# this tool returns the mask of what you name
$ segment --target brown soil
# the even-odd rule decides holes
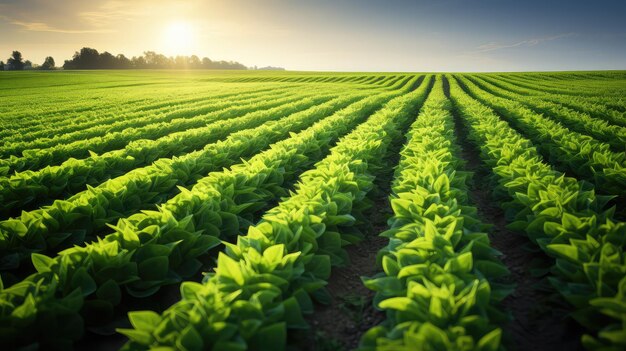
[[[360,243],[346,247],[350,260],[344,267],[333,267],[327,288],[332,298],[330,305],[316,305],[314,313],[306,318],[311,328],[295,336],[296,341],[291,345],[292,349],[315,351],[353,350],[357,348],[362,335],[371,328],[385,321],[385,313],[374,308],[373,303],[374,292],[366,288],[360,277],[370,277],[382,271],[382,267],[377,263],[377,252],[388,243],[388,239],[377,235],[388,229],[387,220],[392,214],[389,198],[393,176],[393,172],[400,159],[399,153],[405,138],[398,138],[388,149],[384,164],[394,166],[382,169],[375,181],[375,187],[369,195],[374,205],[364,213],[370,222],[359,227],[366,237]],[[408,124],[402,132],[407,132]]]
[[[345,350],[353,350],[358,347],[361,336],[369,329],[381,323],[385,318],[384,312],[375,309],[373,305],[374,292],[366,288],[360,277],[370,277],[382,271],[376,260],[377,252],[387,244],[388,239],[377,235],[387,229],[386,221],[392,214],[388,198],[391,180],[390,169],[386,174],[377,180],[378,187],[374,190],[373,205],[367,214],[371,222],[360,229],[365,233],[365,239],[358,244],[345,247],[351,261],[343,267],[334,267],[327,288],[332,298],[330,305],[316,305],[314,314],[307,317],[307,321],[311,327],[304,337],[305,343],[300,343],[298,349],[316,351]],[[398,156],[392,156],[389,164],[397,164]]]
[[[489,236],[493,247],[502,252],[501,260],[509,269],[511,273],[506,282],[516,284],[515,290],[501,304],[502,310],[512,313],[512,320],[504,326],[505,332],[504,343],[508,350],[534,350],[538,351],[569,350],[581,350],[580,337],[583,331],[572,319],[567,317],[566,305],[548,283],[546,279],[532,274],[532,270],[538,266],[545,266],[550,263],[544,254],[533,249],[533,244],[521,233],[512,232],[506,228],[507,221],[503,212],[496,204],[492,192],[494,185],[490,180],[490,172],[480,160],[479,151],[467,138],[468,132],[455,114],[455,125],[457,141],[461,146],[461,156],[466,162],[465,169],[474,173],[474,181],[470,186],[470,200],[478,209],[479,218],[493,226]],[[449,96],[448,81],[444,80],[444,91]]]
[[[374,292],[366,288],[359,277],[366,276],[371,276],[381,270],[375,265],[377,252],[387,243],[387,238],[372,236],[367,238],[358,245],[347,248],[351,261],[347,266],[334,268],[327,288],[332,298],[331,304],[324,306],[315,306],[315,313],[306,319],[312,328],[307,333],[307,340],[306,345],[301,345],[303,350],[352,350],[357,347],[362,334],[384,320],[384,313],[375,309],[372,303]]]

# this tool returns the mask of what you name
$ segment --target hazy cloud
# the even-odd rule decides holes
[[[26,30],[31,31],[45,32],[64,33],[70,34],[93,33],[107,33],[112,31],[110,30],[98,30],[78,29],[74,29],[60,28],[54,27],[42,22],[26,22],[17,20],[13,20],[4,16],[5,20],[6,19],[12,24],[19,26]]]
[[[541,43],[558,39],[578,35],[575,33],[565,33],[561,34],[538,38],[529,39],[521,41],[511,44],[506,44],[494,42],[487,43],[479,46],[472,52],[479,53],[488,52],[503,49],[517,47],[528,47],[535,46]]]
[[[49,2],[38,0],[26,0],[19,3],[0,3],[0,19],[27,31],[74,34],[91,33],[110,33],[116,31],[114,23],[122,21],[131,21],[140,16],[147,16],[146,5],[143,1],[126,2],[113,0],[83,2],[70,0],[64,2],[64,6],[51,6]]]
[[[97,8],[95,10],[79,12],[78,16],[82,22],[95,27],[103,27],[108,26],[112,23],[118,21],[129,21],[141,16],[147,15],[145,4],[138,2],[106,1]]]

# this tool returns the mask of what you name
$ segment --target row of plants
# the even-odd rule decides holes
[[[486,105],[491,107],[514,126],[518,128],[537,144],[542,153],[549,156],[549,161],[566,169],[568,173],[570,172],[592,182],[598,190],[606,194],[626,196],[626,153],[622,152],[618,153],[611,151],[609,145],[568,129],[556,122],[532,111],[518,102],[498,97],[479,88],[470,81],[460,76],[456,76],[470,95]]]
[[[146,297],[155,293],[160,287],[191,276],[202,266],[198,258],[220,243],[220,239],[231,240],[253,220],[256,214],[282,195],[287,195],[287,189],[300,171],[309,167],[324,154],[333,140],[349,130],[392,96],[384,95],[369,98],[356,103],[317,123],[308,129],[274,145],[248,161],[224,171],[211,173],[190,190],[185,190],[156,211],[147,211],[119,221],[114,232],[93,243],[63,251],[53,259],[35,253],[32,259],[38,272],[12,287],[0,291],[1,301],[7,301],[0,317],[6,329],[0,336],[9,345],[28,345],[33,343],[58,348],[68,347],[82,335],[83,325],[102,325],[102,317],[111,316],[122,298],[123,291],[137,297]],[[66,323],[53,323],[46,328],[44,322],[62,320]],[[284,120],[283,126],[292,121]]]
[[[541,113],[554,120],[561,123],[569,129],[592,137],[598,140],[608,144],[617,152],[624,152],[626,148],[626,128],[618,125],[613,125],[602,119],[594,118],[583,112],[573,110],[559,103],[544,101],[544,96],[538,97],[524,96],[508,91],[486,81],[476,76],[465,76],[480,88],[499,97],[517,101],[534,111]]]
[[[62,199],[86,189],[86,186],[95,186],[109,179],[118,177],[136,168],[146,166],[161,158],[170,158],[181,155],[187,158],[195,157],[205,145],[215,142],[236,131],[255,127],[263,123],[284,117],[296,110],[308,108],[319,102],[307,99],[311,94],[302,94],[292,99],[293,103],[288,102],[276,107],[248,112],[242,116],[216,120],[201,127],[175,132],[154,140],[144,139],[132,141],[121,149],[107,152],[101,155],[95,155],[82,159],[70,159],[57,166],[49,166],[37,171],[25,171],[6,178],[0,178],[0,215],[6,217],[17,214],[16,210],[29,210],[49,203],[55,199]]]
[[[450,101],[444,96],[443,81],[439,78],[407,135],[407,142],[401,152],[401,158],[392,187],[391,204],[393,215],[389,221],[389,229],[380,235],[389,238],[389,244],[380,251],[378,257],[384,271],[363,281],[365,285],[376,292],[374,299],[375,306],[387,312],[385,322],[364,333],[359,350],[500,350],[501,329],[493,324],[507,320],[507,315],[498,310],[497,303],[508,294],[510,288],[493,281],[508,274],[508,270],[496,257],[499,253],[491,247],[485,230],[486,226],[478,219],[476,209],[468,205],[467,173],[458,170],[464,165],[458,156],[459,149],[456,143]]]
[[[47,120],[54,124],[68,122],[62,118],[75,113],[81,122],[86,121],[84,112],[94,111],[99,116],[116,110],[134,112],[143,109],[153,109],[167,106],[176,101],[193,103],[202,100],[202,97],[239,91],[251,92],[276,88],[257,84],[208,84],[201,80],[184,80],[160,79],[155,76],[151,77],[151,82],[139,81],[135,79],[127,84],[101,84],[87,79],[70,83],[71,76],[57,77],[55,82],[48,86],[42,81],[32,80],[34,85],[26,87],[21,87],[16,94],[2,94],[7,103],[0,108],[0,116],[12,127],[21,128],[39,125],[44,125]],[[28,96],[28,104],[24,104],[24,96]],[[146,88],[155,93],[146,95]]]
[[[134,328],[119,330],[130,338],[127,349],[146,349],[162,346],[185,350],[213,349],[218,350],[284,350],[287,342],[287,329],[307,328],[302,313],[313,311],[312,299],[327,301],[328,297],[324,288],[333,264],[346,263],[347,255],[343,246],[358,239],[354,226],[367,194],[373,187],[374,171],[385,165],[381,162],[390,143],[399,136],[401,127],[407,124],[413,112],[425,98],[430,85],[423,83],[417,90],[394,99],[340,141],[331,151],[330,155],[302,175],[294,193],[265,214],[259,224],[249,227],[246,235],[238,236],[235,243],[226,243],[225,252],[219,253],[215,271],[207,275],[203,283],[186,282],[181,285],[182,300],[160,315],[151,311],[132,312],[128,316]]]
[[[245,100],[269,93],[272,88],[250,90],[217,92],[213,91],[199,92],[192,97],[183,97],[177,96],[173,98],[163,97],[168,103],[140,102],[130,106],[125,104],[109,106],[106,102],[91,102],[91,109],[64,110],[61,116],[55,118],[55,113],[45,113],[46,119],[42,121],[34,121],[27,125],[11,126],[12,133],[2,137],[3,145],[9,145],[19,143],[20,147],[11,149],[13,154],[19,154],[27,144],[29,148],[39,148],[48,147],[57,143],[72,141],[81,138],[98,136],[110,132],[119,131],[129,127],[139,127],[151,123],[170,120],[179,117],[188,115],[190,111],[200,114],[223,109],[232,106],[235,102],[242,103],[238,96],[244,96]],[[150,113],[151,118],[141,118]],[[84,131],[86,135],[81,135],[78,131]],[[107,129],[97,127],[107,125]]]
[[[622,126],[626,126],[626,114],[617,110],[612,109],[605,105],[595,102],[586,100],[577,96],[558,94],[547,93],[537,89],[527,88],[507,81],[499,77],[488,75],[475,75],[478,79],[488,82],[501,89],[507,90],[515,93],[536,98],[565,106],[574,110],[581,111],[590,115],[590,116],[602,119],[614,125]]]
[[[481,157],[491,170],[498,185],[494,193],[507,214],[511,229],[526,233],[531,242],[555,260],[548,277],[555,288],[572,307],[571,317],[587,328],[590,334],[582,336],[582,344],[590,350],[623,350],[626,346],[626,258],[624,254],[626,243],[626,223],[613,219],[614,208],[604,209],[606,203],[610,197],[596,195],[590,183],[580,182],[557,171],[544,162],[532,143],[513,130],[490,109],[464,92],[455,80],[451,78],[451,97],[469,130],[469,137],[481,151]]]
[[[315,104],[328,99],[324,97],[303,100],[304,104],[312,107],[301,111],[302,102],[292,104],[292,113],[283,119],[271,121],[252,129],[246,129],[229,135],[226,139],[207,145],[200,151],[192,155],[158,160],[150,166],[133,170],[120,177],[106,181],[99,186],[79,193],[66,200],[55,200],[53,204],[34,211],[24,212],[17,218],[0,222],[0,251],[2,259],[1,270],[15,270],[32,252],[53,253],[73,245],[79,245],[88,240],[93,240],[109,223],[141,210],[147,210],[168,199],[178,191],[177,186],[191,185],[208,173],[233,164],[240,158],[250,156],[284,138],[290,133],[303,129],[318,120],[356,100],[358,96],[345,96],[319,105]]]
[[[299,99],[299,95],[288,92],[269,99],[270,95],[254,98],[226,109],[200,114],[189,112],[189,116],[182,116],[170,121],[162,121],[135,128],[128,128],[122,131],[114,132],[98,137],[81,139],[71,142],[58,144],[42,149],[27,149],[23,151],[21,156],[12,155],[0,161],[0,169],[6,169],[5,174],[27,170],[37,170],[49,165],[57,165],[70,158],[82,158],[112,150],[124,148],[129,142],[140,139],[155,139],[177,131],[205,126],[207,124],[222,119],[226,119],[241,115],[261,109],[276,107]],[[106,125],[100,127],[107,129]],[[147,115],[145,119],[151,119]]]
[[[522,76],[504,75],[498,75],[498,78],[508,81],[520,86],[539,90],[541,94],[549,93],[573,97],[582,101],[586,101],[594,103],[606,105],[608,107],[622,112],[626,111],[626,100],[621,99],[619,96],[607,96],[583,85],[576,87],[580,84],[574,84],[570,81],[565,81],[560,84],[549,83],[548,81],[536,79],[530,80],[526,79]]]
[[[296,75],[274,76],[264,77],[260,76],[242,77],[234,77],[229,79],[228,81],[235,82],[279,82],[302,83],[308,83],[313,81],[317,81],[324,78],[326,82],[340,83],[367,83],[367,81],[377,79],[381,76],[377,75],[353,75],[339,76],[335,74],[320,77],[320,76],[316,74],[314,75]]]

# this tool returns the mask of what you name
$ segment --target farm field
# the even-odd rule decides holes
[[[243,350],[626,350],[626,71],[495,73],[363,73],[121,70],[117,71],[0,72],[0,346],[25,350],[110,349]]]

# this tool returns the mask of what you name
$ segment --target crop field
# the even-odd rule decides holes
[[[0,72],[0,347],[4,350],[126,349],[217,350],[593,350],[626,350],[626,71],[461,74],[181,71]]]

